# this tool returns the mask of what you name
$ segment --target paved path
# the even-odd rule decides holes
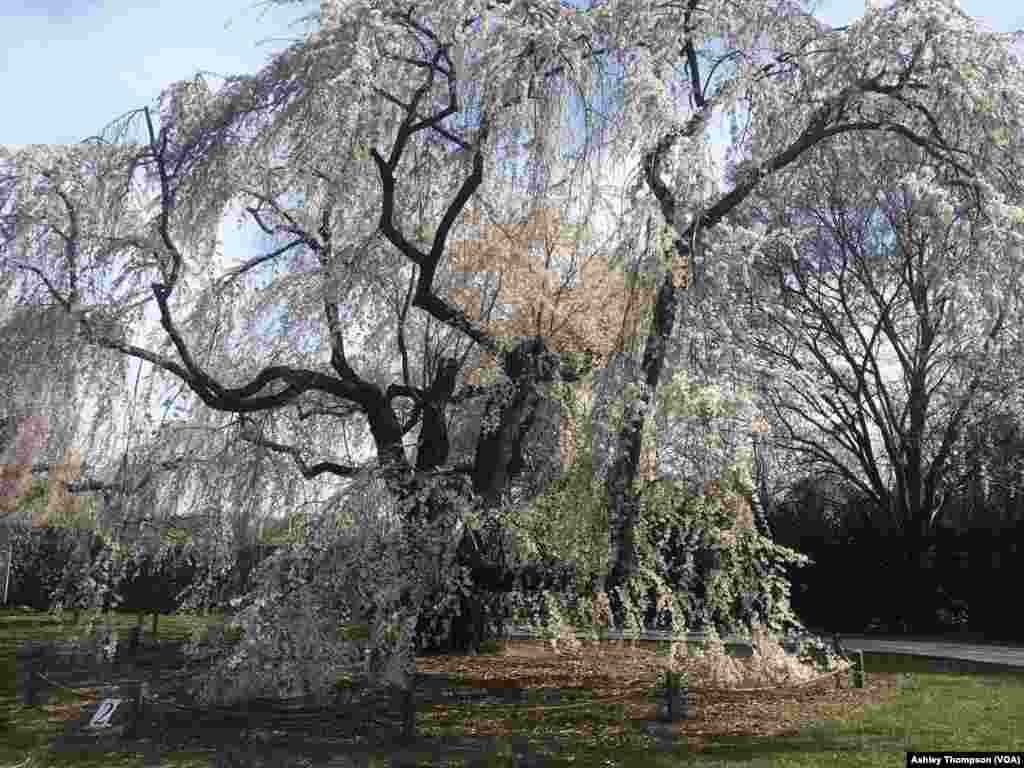
[[[866,652],[879,652],[945,659],[954,659],[985,664],[1024,668],[1024,645],[975,644],[963,641],[916,637],[851,635],[839,634],[840,641],[846,650],[862,650]],[[726,636],[721,639],[731,654],[743,657],[750,655],[750,641],[746,638],[735,636]],[[665,640],[671,637],[670,632],[644,631],[639,634],[642,641]],[[522,627],[514,627],[510,633],[512,638],[525,639],[537,636]],[[691,642],[702,642],[703,633],[692,632],[684,636]],[[621,632],[612,631],[607,634],[615,640],[622,636]],[[827,642],[831,640],[831,633],[820,633],[821,637]],[[790,646],[786,649],[793,653],[796,647]]]
[[[846,650],[857,650],[882,652],[939,658],[956,659],[1024,668],[1024,648],[1004,645],[981,645],[949,641],[904,639],[896,636],[888,637],[879,637],[840,635],[840,641]]]

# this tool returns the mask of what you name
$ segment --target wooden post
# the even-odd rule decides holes
[[[836,655],[844,659],[846,658],[846,653],[837,633],[833,632],[832,636],[833,650]]]
[[[107,663],[110,659],[107,657],[105,648],[111,640],[116,641],[117,637],[116,629],[111,624],[100,624],[95,628],[94,644],[94,655],[95,663],[99,665]]]
[[[126,645],[126,652],[129,657],[134,658],[137,654],[140,645],[142,630],[141,624],[137,624],[136,626],[129,628],[129,633]]]
[[[51,656],[51,650],[48,645],[32,643],[16,646],[16,680],[17,692],[27,707],[43,707],[47,703],[48,695],[46,682],[39,676],[47,669],[47,661]]]
[[[139,682],[137,686],[133,686],[132,695],[134,706],[134,712],[125,734],[130,738],[138,738],[140,731],[139,725],[144,719],[145,715],[146,701],[149,691],[149,684],[146,682]]]
[[[863,651],[858,650],[853,652],[854,656],[853,667],[853,677],[855,688],[864,688],[864,666]]]
[[[414,679],[409,679],[407,687],[393,686],[393,698],[401,718],[401,738],[407,743],[415,742],[416,735],[416,725],[415,716],[416,712],[414,690]]]
[[[658,715],[660,720],[668,722],[676,722],[687,718],[688,691],[686,684],[682,682],[682,672],[664,670],[665,684],[663,691],[664,701],[658,703]]]
[[[91,643],[87,638],[82,638],[70,644],[69,653],[69,662],[71,666],[84,666],[90,664],[90,658],[92,654]]]
[[[159,743],[155,738],[148,742],[144,749],[143,768],[160,768],[161,764],[161,755]]]

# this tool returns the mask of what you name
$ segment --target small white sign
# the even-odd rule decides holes
[[[110,719],[117,708],[121,703],[123,699],[104,699],[90,721],[89,727],[96,728],[105,728],[110,727]]]

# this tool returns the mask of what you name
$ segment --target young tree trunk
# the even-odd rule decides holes
[[[669,270],[663,276],[657,292],[652,325],[645,342],[640,373],[641,392],[637,400],[626,403],[612,461],[606,480],[609,523],[609,553],[608,570],[602,586],[612,602],[615,623],[622,622],[621,610],[615,590],[623,585],[634,573],[637,565],[636,528],[639,517],[639,502],[634,486],[639,472],[644,419],[653,418],[655,396],[665,362],[669,336],[674,326],[680,295],[673,282],[673,271]],[[677,239],[675,259],[689,260],[689,245]]]

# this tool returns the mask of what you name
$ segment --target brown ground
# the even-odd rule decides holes
[[[606,644],[597,653],[585,648],[581,653],[553,653],[541,643],[518,642],[504,648],[496,655],[418,657],[418,671],[461,677],[462,685],[489,688],[585,688],[584,700],[621,698],[624,726],[648,729],[656,717],[656,703],[650,692],[655,685],[659,658],[653,650]],[[896,674],[866,674],[864,689],[853,688],[848,672],[838,676],[830,676],[805,685],[754,689],[726,689],[710,685],[695,668],[690,669],[688,715],[685,721],[657,727],[660,734],[689,742],[689,747],[699,749],[704,737],[728,735],[770,736],[791,734],[816,721],[853,717],[867,705],[892,701],[898,693]],[[505,722],[499,717],[488,717],[483,709],[471,720],[475,733],[501,735],[507,732]],[[538,705],[535,716],[541,718],[559,708]],[[431,709],[438,719],[444,716],[444,706],[435,706]],[[587,730],[590,722],[581,718],[577,728]]]
[[[515,641],[491,656],[419,656],[416,664],[424,682],[417,687],[418,728],[425,734],[433,726],[460,733],[468,748],[482,737],[507,736],[523,730],[522,718],[516,724],[512,713],[543,724],[557,720],[559,734],[587,739],[600,729],[608,736],[641,730],[700,752],[705,738],[717,736],[769,736],[793,734],[817,721],[855,716],[868,704],[890,702],[898,693],[896,675],[868,673],[862,689],[853,688],[846,672],[838,676],[842,687],[837,689],[835,675],[808,684],[755,690],[724,689],[708,685],[695,666],[690,670],[688,712],[686,720],[670,724],[656,723],[656,701],[653,695],[660,659],[654,650],[611,642],[576,652],[553,652],[541,642]],[[327,717],[320,713],[275,717],[256,728],[269,738],[261,749],[330,754],[378,739],[397,726],[397,716],[374,717],[361,728],[340,715]],[[207,746],[224,743],[239,726],[217,723],[217,719],[182,714],[160,722],[165,749]],[[510,707],[505,689],[560,689],[561,702],[546,705],[530,697]],[[52,722],[78,719],[82,700],[71,706],[50,705],[47,712]],[[593,701],[610,699],[622,704],[608,723],[594,717]],[[475,689],[486,698],[474,697],[472,705],[454,706],[459,700],[439,695],[446,687],[465,691]],[[378,697],[374,706],[364,699],[356,709],[387,708]],[[172,689],[157,685],[158,697],[166,701]],[[78,692],[94,700],[94,690]]]

